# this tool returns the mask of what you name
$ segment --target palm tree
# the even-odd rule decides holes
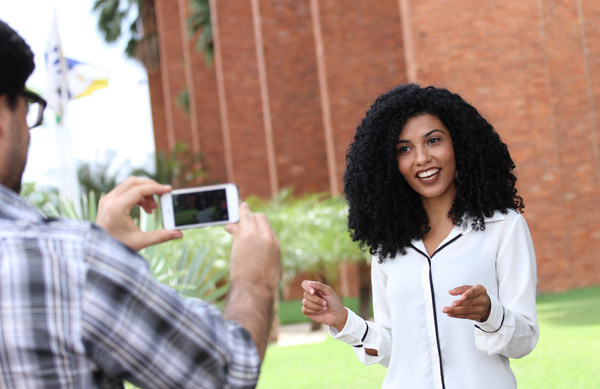
[[[210,6],[209,0],[190,0],[190,16],[188,19],[188,29],[189,27],[191,37],[200,32],[196,45],[197,49],[203,51],[207,64],[212,63],[214,50],[214,45],[212,33]]]
[[[113,43],[125,36],[127,40],[126,52],[128,56],[135,57],[135,49],[142,37],[140,25],[141,24],[140,11],[145,6],[149,6],[154,7],[154,0],[96,0],[93,6],[93,11],[98,12],[98,27],[104,38],[107,43]],[[128,27],[124,29],[125,23],[129,23]]]
[[[112,43],[122,38],[127,39],[127,45],[125,51],[128,56],[140,60],[149,71],[158,65],[158,43],[154,0],[96,0],[92,10],[98,13],[98,28],[107,43]],[[190,0],[190,15],[187,22],[190,38],[200,32],[196,46],[200,50],[202,50],[208,63],[212,62],[213,48],[210,8],[208,0]]]
[[[104,161],[93,164],[89,162],[79,162],[77,169],[77,175],[79,183],[83,193],[86,194],[93,191],[97,199],[112,190],[119,182],[119,172],[122,172],[126,170],[126,163],[116,168],[113,168],[113,162],[117,152],[113,150],[109,150],[105,152]]]
[[[195,153],[191,151],[188,144],[177,142],[171,152],[160,151],[156,154],[154,171],[150,171],[146,169],[140,168],[132,170],[132,175],[149,177],[160,183],[170,184],[176,187],[185,187],[199,184],[201,179],[206,176],[206,172],[203,167],[203,153]]]

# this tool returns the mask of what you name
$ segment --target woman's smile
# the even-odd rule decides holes
[[[417,177],[422,181],[428,183],[430,183],[434,181],[438,176],[439,171],[440,173],[440,168],[432,168],[417,173]]]

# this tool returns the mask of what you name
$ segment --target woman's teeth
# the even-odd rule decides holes
[[[440,169],[436,168],[432,168],[422,172],[419,172],[417,176],[419,177],[417,178],[425,179],[429,178],[439,172]]]

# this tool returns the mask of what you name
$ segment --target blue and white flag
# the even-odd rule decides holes
[[[97,90],[108,86],[109,73],[107,69],[81,62],[64,56],[61,47],[55,18],[53,22],[46,53],[46,66],[48,82],[48,89],[46,94],[46,98],[49,106],[56,114],[61,119],[64,114],[65,106],[69,99],[74,99],[89,95]]]
[[[108,86],[108,79],[109,73],[106,69],[93,65],[81,62],[70,58],[66,58],[67,68],[67,73],[68,95],[69,99],[74,99],[90,95],[92,93],[97,90]]]
[[[66,102],[68,98],[67,92],[66,69],[67,71],[66,63],[59,40],[56,16],[53,20],[45,57],[48,88],[45,96],[49,106],[55,113],[57,117],[62,118]]]

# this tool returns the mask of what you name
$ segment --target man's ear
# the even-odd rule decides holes
[[[4,136],[6,127],[8,124],[8,120],[10,109],[9,111],[8,100],[7,95],[4,94],[0,94],[0,137]]]

